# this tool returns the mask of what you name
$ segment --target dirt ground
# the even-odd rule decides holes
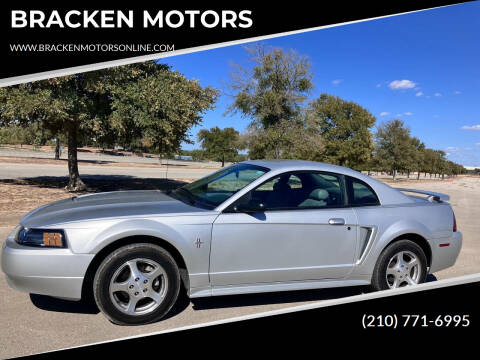
[[[107,191],[124,190],[148,190],[146,189],[165,190],[175,188],[191,180],[184,180],[180,181],[176,180],[131,178],[121,178],[109,179],[104,180],[85,178],[84,181],[89,190],[79,193],[71,193],[64,190],[64,188],[67,184],[67,179],[60,180],[44,178],[18,179],[12,180],[8,179],[0,180],[0,227],[14,227],[22,216],[28,212],[38,207],[48,203],[81,194]]]

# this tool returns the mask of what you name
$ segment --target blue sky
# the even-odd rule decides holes
[[[309,57],[312,64],[314,88],[310,96],[311,100],[324,92],[356,102],[368,109],[377,119],[377,123],[394,118],[402,119],[411,129],[412,135],[419,137],[428,147],[445,150],[449,159],[464,165],[480,166],[480,3],[476,2],[419,12],[271,39],[262,42],[268,46],[291,48]],[[168,64],[188,77],[198,79],[203,86],[209,85],[223,90],[228,81],[232,62],[249,65],[244,44],[167,58],[159,61]],[[223,94],[217,102],[215,109],[206,113],[202,124],[192,129],[191,139],[195,141],[198,129],[214,127],[233,127],[240,131],[244,130],[251,120],[237,115],[224,115],[226,109],[233,99]],[[199,148],[198,144],[184,144],[183,149]]]

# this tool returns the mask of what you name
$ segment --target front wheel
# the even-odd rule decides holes
[[[375,290],[381,290],[404,287],[421,283],[425,281],[427,274],[427,260],[424,252],[420,246],[409,240],[399,240],[390,245],[382,252],[377,261],[372,277],[371,287]]]
[[[94,278],[94,295],[97,305],[107,318],[116,324],[125,325],[136,325],[150,323],[159,320],[169,311],[176,301],[180,288],[180,277],[178,268],[174,260],[166,250],[156,245],[145,243],[126,245],[118,249],[106,257],[99,267]]]

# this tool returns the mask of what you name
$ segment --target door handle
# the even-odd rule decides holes
[[[345,219],[341,218],[332,218],[330,219],[329,219],[328,223],[331,225],[345,225]]]

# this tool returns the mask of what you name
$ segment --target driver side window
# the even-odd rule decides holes
[[[344,199],[343,180],[341,176],[336,174],[317,172],[302,171],[300,172],[292,172],[279,175],[259,186],[242,197],[237,203],[248,208],[263,208],[267,210],[298,209],[337,207],[344,205]]]

